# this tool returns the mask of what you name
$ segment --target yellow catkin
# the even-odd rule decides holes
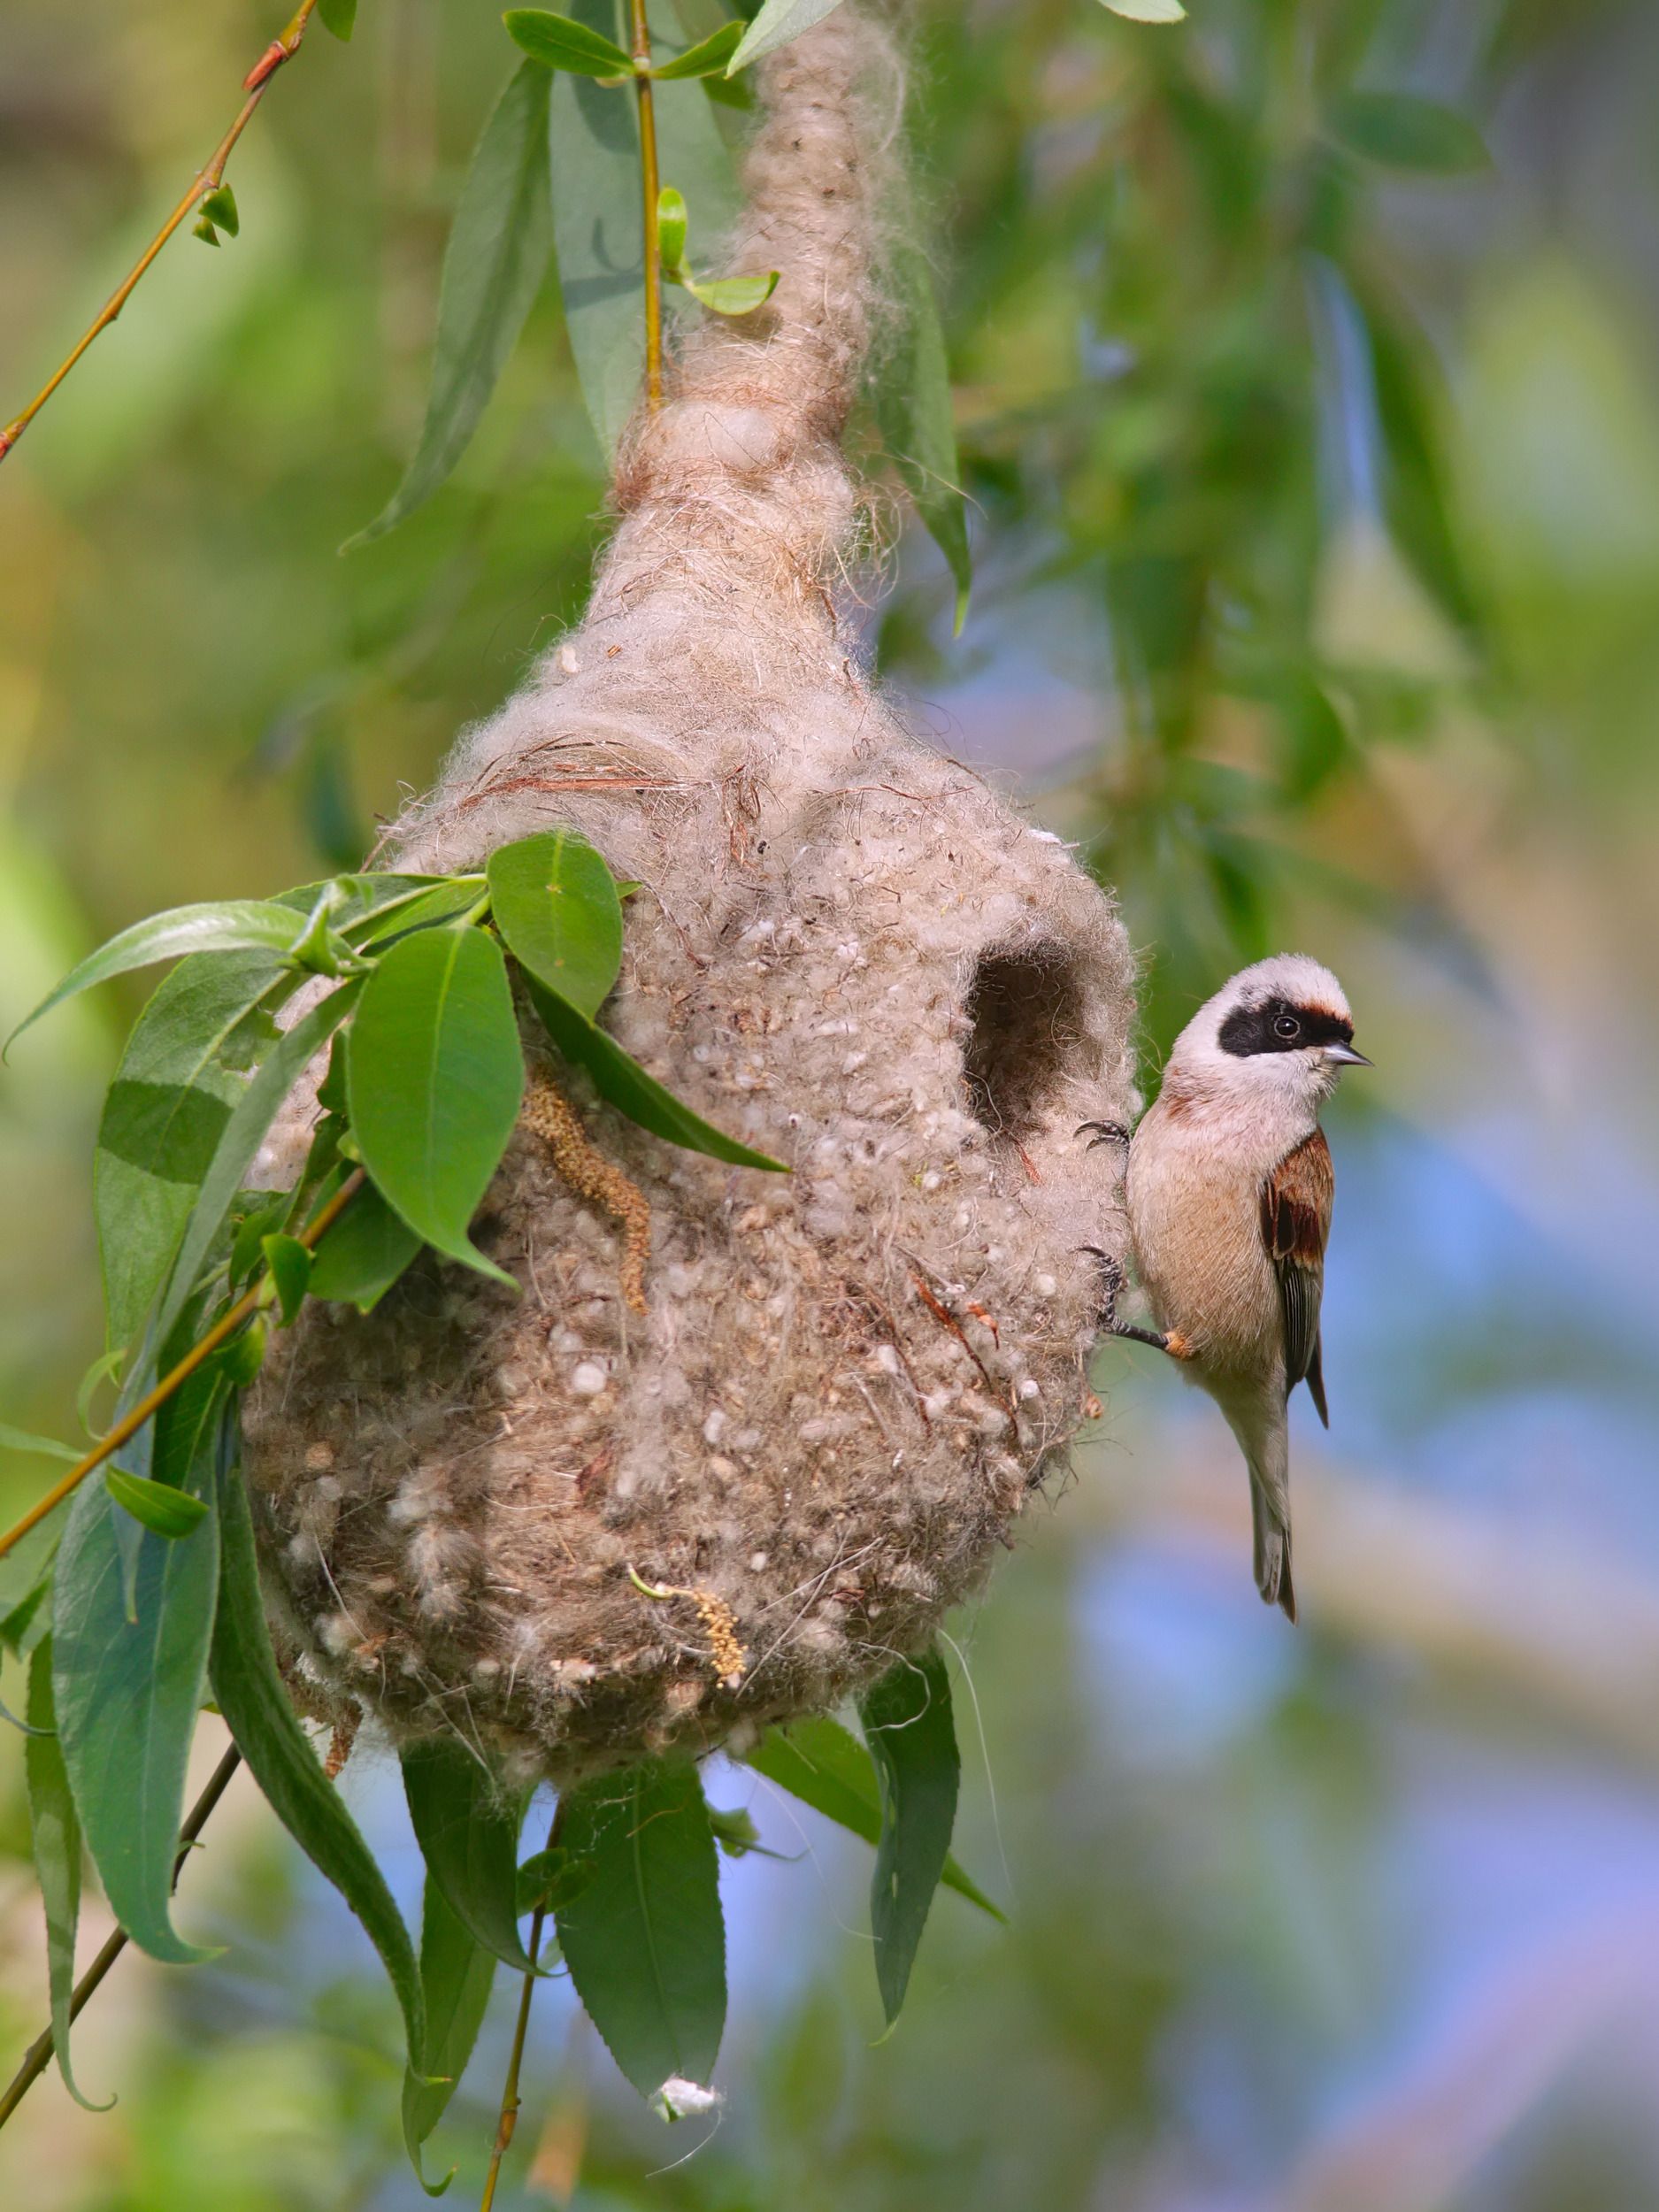
[[[693,1592],[701,1619],[710,1640],[711,1658],[718,1677],[729,1687],[735,1687],[746,1670],[748,1654],[737,1636],[735,1618],[729,1606],[721,1599],[707,1592]]]
[[[574,1108],[549,1077],[537,1074],[529,1083],[520,1116],[524,1125],[546,1141],[558,1172],[578,1194],[603,1206],[620,1225],[625,1240],[620,1280],[626,1303],[637,1314],[646,1312],[645,1272],[649,1252],[650,1218],[648,1201],[629,1178],[595,1147]]]
[[[647,1583],[630,1566],[629,1579],[641,1594],[655,1600],[689,1599],[695,1602],[710,1645],[710,1655],[718,1677],[727,1688],[738,1687],[747,1669],[748,1654],[738,1635],[735,1617],[727,1602],[712,1592],[703,1588]]]

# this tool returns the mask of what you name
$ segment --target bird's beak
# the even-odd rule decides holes
[[[1369,1058],[1348,1044],[1338,1042],[1325,1045],[1322,1049],[1326,1061],[1343,1065],[1356,1065],[1371,1068],[1374,1064]]]

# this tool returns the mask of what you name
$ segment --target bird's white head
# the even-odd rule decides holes
[[[1239,972],[1202,1008],[1176,1039],[1164,1076],[1215,1096],[1258,1101],[1314,1112],[1335,1088],[1342,1066],[1371,1064],[1352,1046],[1353,1021],[1344,993],[1331,971],[1304,955],[1277,955]]]

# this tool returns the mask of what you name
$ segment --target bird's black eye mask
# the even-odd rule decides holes
[[[1295,1004],[1280,996],[1236,1009],[1226,1017],[1217,1033],[1221,1049],[1237,1057],[1265,1053],[1294,1051],[1337,1043],[1351,1044],[1353,1024],[1324,1008]]]

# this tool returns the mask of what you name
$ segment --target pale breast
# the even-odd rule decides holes
[[[1276,1282],[1259,1233],[1259,1178],[1175,1120],[1148,1116],[1131,1148],[1126,1176],[1126,1200],[1139,1278],[1160,1328],[1179,1332],[1206,1366],[1256,1370],[1276,1352],[1281,1327]]]

